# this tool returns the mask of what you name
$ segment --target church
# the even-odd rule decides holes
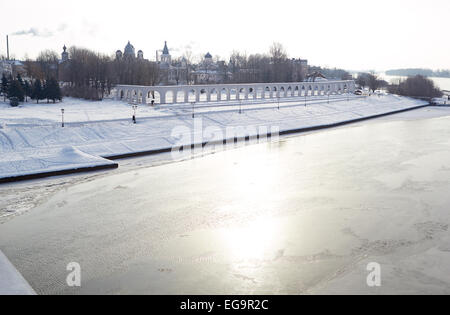
[[[200,84],[223,83],[229,77],[229,73],[227,72],[225,63],[224,61],[216,62],[213,60],[213,56],[208,52],[198,64],[192,65],[188,65],[187,60],[183,57],[175,61],[173,60],[166,42],[165,43],[161,56],[157,50],[156,59],[162,74],[162,85],[177,85]]]
[[[135,49],[133,45],[128,40],[127,46],[126,44],[123,54],[121,50],[117,50],[116,53],[116,59],[120,60],[123,59],[139,59],[143,60],[144,58],[144,54],[142,50],[139,50],[137,53],[137,57],[136,54]]]
[[[156,62],[158,63],[161,74],[161,85],[184,85],[188,84],[190,80],[189,75],[189,71],[187,62],[184,57],[178,60],[173,60],[171,55],[166,40],[163,50],[160,56],[159,51],[156,52]]]

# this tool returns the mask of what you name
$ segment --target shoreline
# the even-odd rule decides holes
[[[22,174],[17,176],[13,176],[0,178],[0,186],[3,184],[57,176],[112,169],[120,168],[119,162],[105,165],[82,167],[70,168],[54,171],[35,172],[31,174]],[[416,106],[368,116],[325,124],[307,127],[288,129],[279,131],[279,135],[291,135],[300,134],[313,131],[328,129],[374,119],[415,110],[432,106],[431,104],[425,104]],[[158,154],[171,152],[174,146],[173,145],[166,147],[162,147],[149,150],[130,152],[132,153],[104,155],[98,157],[113,161],[129,158],[156,155]],[[210,142],[195,143],[191,143],[190,146],[192,149],[198,147],[204,147],[207,145],[215,145],[226,144],[232,142],[247,142],[264,137],[271,138],[271,132],[257,136],[246,136],[242,138],[237,137],[224,139]]]

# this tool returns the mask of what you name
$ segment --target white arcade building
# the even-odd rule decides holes
[[[157,104],[222,101],[239,100],[283,98],[289,98],[307,96],[316,96],[337,95],[347,93],[353,93],[355,90],[355,83],[352,79],[347,81],[333,81],[278,83],[231,84],[203,85],[154,86],[143,86],[121,85],[116,86],[114,94],[117,100],[123,100],[129,102],[145,104],[153,102]]]

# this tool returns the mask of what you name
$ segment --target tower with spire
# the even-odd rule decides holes
[[[162,52],[161,59],[161,63],[171,64],[171,56],[167,45],[167,41],[165,41],[165,44]]]

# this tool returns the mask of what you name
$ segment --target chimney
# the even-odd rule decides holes
[[[7,59],[9,62],[10,57],[9,52],[9,36],[8,35],[6,36],[7,42]]]

